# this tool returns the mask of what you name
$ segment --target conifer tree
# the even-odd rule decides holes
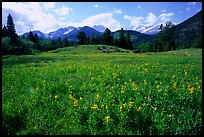
[[[10,44],[16,46],[14,45],[18,44],[18,35],[16,33],[15,27],[12,16],[9,14],[7,18],[7,36],[10,37]]]
[[[4,25],[2,29],[2,36],[7,36],[7,29],[5,25]]]
[[[111,36],[111,32],[107,27],[103,35],[103,44],[108,45],[113,45],[113,44],[114,40],[113,42],[114,39],[112,35]]]

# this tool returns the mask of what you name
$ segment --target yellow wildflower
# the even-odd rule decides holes
[[[173,85],[174,87],[175,89],[177,84],[175,81]]]
[[[144,80],[144,84],[148,83],[146,81],[146,80]]]
[[[69,98],[72,100],[73,98],[74,97],[70,94]]]
[[[196,88],[192,87],[189,89],[191,94],[192,93],[196,90],[194,89]]]
[[[55,95],[55,99],[59,98],[57,97],[59,96]]]
[[[134,102],[130,102],[129,105],[129,107],[133,107],[132,106]]]
[[[80,101],[81,100],[84,98],[80,97]]]
[[[106,105],[106,109],[108,109],[108,105]]]
[[[158,90],[160,87],[160,85],[157,85]]]
[[[121,94],[124,94],[126,92],[123,90],[121,90]]]
[[[79,101],[75,99],[74,102],[74,106],[76,106],[78,102]]]
[[[94,109],[98,109],[98,106],[96,105],[94,105],[90,108]]]
[[[120,112],[121,112],[123,107],[121,105],[120,108]]]
[[[108,122],[110,121],[110,116],[106,116],[105,118],[107,123]]]
[[[98,94],[96,94],[96,98],[99,98],[101,96]]]
[[[102,103],[101,108],[104,108],[104,105]]]
[[[141,110],[142,107],[140,106],[137,110],[137,112]]]

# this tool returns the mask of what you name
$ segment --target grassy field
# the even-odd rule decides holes
[[[82,135],[86,134],[91,135],[102,135],[111,134],[115,135],[128,134],[144,135],[159,134],[163,135],[170,134],[192,134],[194,135],[201,134],[202,126],[202,49],[189,49],[159,53],[154,54],[150,53],[137,54],[119,49],[112,53],[102,53],[103,45],[89,46],[70,47],[33,55],[11,56],[3,56],[2,63],[2,122],[3,134],[32,135],[40,134],[49,135],[67,134],[72,135]]]

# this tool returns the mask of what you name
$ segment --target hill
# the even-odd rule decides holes
[[[189,44],[193,42],[197,37],[202,37],[202,10],[196,14],[188,19],[172,28],[174,34],[175,40],[176,45],[180,45]]]
[[[150,35],[138,32],[139,31],[129,30],[124,30],[124,32],[126,35],[129,34],[131,38],[133,45],[135,45],[146,42],[149,42],[154,39],[155,35]],[[117,31],[112,33],[114,38],[117,38],[118,40],[121,30],[119,30]]]

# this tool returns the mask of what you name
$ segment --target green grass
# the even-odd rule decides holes
[[[52,51],[32,55],[12,56],[3,56],[2,63],[2,122],[3,134],[29,135],[42,134],[49,135],[68,134],[81,135],[85,134],[92,135],[102,135],[111,134],[115,135],[128,134],[144,135],[159,134],[163,135],[170,134],[192,134],[194,135],[201,134],[202,122],[202,49],[189,49],[152,54],[148,53],[136,54],[121,49],[117,49],[118,52],[107,53],[103,53],[102,47],[109,48],[103,45],[90,46],[86,45],[84,46],[63,48]]]

